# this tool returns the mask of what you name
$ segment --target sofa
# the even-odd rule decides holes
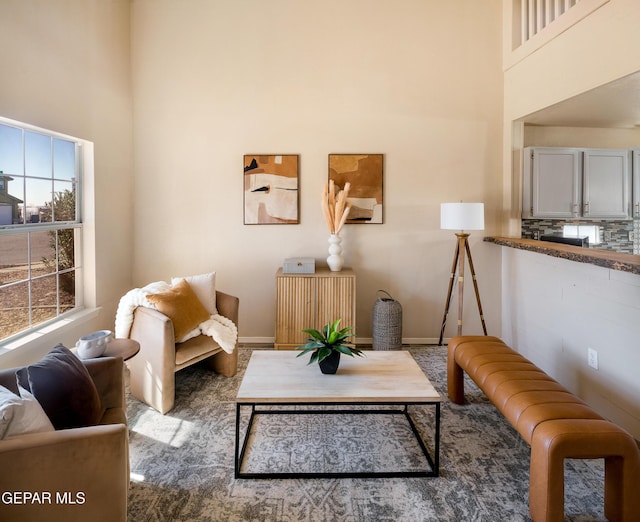
[[[605,459],[604,513],[608,520],[630,522],[640,520],[640,452],[637,443],[629,433],[601,416],[588,405],[498,338],[489,336],[459,336],[451,339],[448,345],[448,396],[454,404],[464,404],[464,372],[472,379],[531,447],[530,468],[529,503],[530,514],[535,522],[560,522],[564,520],[564,459]]]
[[[95,386],[99,399],[101,416],[94,425],[17,435],[0,441],[0,519],[27,522],[89,520],[96,522],[126,522],[129,479],[128,431],[126,417],[122,359],[105,357],[82,362]],[[20,368],[0,370],[0,385],[19,395],[16,376]]]

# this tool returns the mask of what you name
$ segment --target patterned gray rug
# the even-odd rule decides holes
[[[252,350],[241,347],[238,376],[229,379],[217,375],[198,365],[177,373],[175,409],[163,416],[128,395],[128,410],[132,480],[129,499],[129,521],[266,521],[281,522],[304,521],[530,521],[528,510],[529,448],[471,381],[466,381],[468,404],[457,407],[446,398],[446,347],[425,346],[408,348],[442,396],[440,474],[439,478],[324,479],[234,479],[235,404],[234,398]],[[251,438],[247,464],[249,471],[354,471],[422,469],[424,460],[403,417],[383,415],[273,415],[259,417]],[[580,522],[603,520],[603,462],[571,460],[566,465],[565,519]],[[414,407],[411,412],[428,445],[432,449],[433,407]]]

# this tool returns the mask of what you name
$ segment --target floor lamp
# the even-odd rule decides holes
[[[448,230],[457,230],[457,242],[452,265],[447,297],[438,345],[442,345],[443,338],[456,272],[458,273],[458,326],[457,335],[462,335],[463,300],[465,253],[468,258],[470,270],[474,286],[476,299],[485,337],[487,333],[475,273],[468,240],[469,234],[464,230],[484,230],[484,203],[459,203],[441,203],[441,229]]]

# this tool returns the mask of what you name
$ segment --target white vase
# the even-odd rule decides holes
[[[330,255],[328,256],[327,261],[329,267],[331,271],[339,271],[342,269],[344,261],[342,255],[341,238],[336,234],[332,234],[329,238],[329,248],[328,250]]]

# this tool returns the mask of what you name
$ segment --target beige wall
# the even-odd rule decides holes
[[[439,203],[447,201],[485,201],[487,233],[496,233],[500,213],[502,120],[501,11],[500,2],[403,0],[394,2],[365,0],[308,2],[246,0],[230,2],[136,0],[132,5],[135,179],[135,233],[134,284],[139,285],[177,275],[209,270],[218,271],[218,287],[241,298],[240,336],[246,340],[272,339],[274,328],[274,274],[286,256],[312,256],[322,263],[327,255],[327,234],[318,200],[327,175],[327,153],[384,153],[384,225],[348,225],[343,235],[346,264],[355,268],[358,278],[358,335],[371,337],[371,313],[377,289],[386,289],[404,306],[404,339],[438,339],[455,240],[453,233],[439,230]],[[292,153],[300,155],[300,225],[243,226],[242,155],[248,153]],[[489,332],[500,331],[499,251],[481,242],[482,233],[472,234],[472,246]],[[478,314],[471,294],[467,298],[468,332],[479,332]],[[446,336],[456,331],[451,317]]]
[[[131,286],[133,231],[131,226],[133,176],[129,36],[130,7],[128,0],[55,0],[3,0],[0,4],[0,28],[3,40],[0,52],[3,79],[0,83],[0,115],[9,118],[90,141],[95,144],[94,180],[88,179],[88,186],[94,184],[95,198],[84,202],[90,246],[95,245],[95,256],[85,256],[84,265],[89,275],[97,274],[96,285],[87,285],[87,305],[101,307],[90,319],[48,334],[40,335],[25,348],[2,356],[2,366],[6,367],[37,358],[59,341],[72,346],[80,335],[99,328],[112,328],[115,308],[122,293]]]
[[[218,287],[241,297],[240,337],[249,341],[273,337],[275,272],[285,257],[305,255],[325,260],[328,236],[317,200],[326,177],[328,152],[379,152],[385,154],[385,225],[346,226],[344,241],[346,262],[358,271],[358,333],[371,336],[371,312],[377,289],[387,289],[404,307],[404,338],[410,340],[438,339],[454,244],[453,233],[438,230],[440,201],[485,201],[487,234],[495,233],[501,213],[501,122],[502,94],[500,2],[381,1],[275,2],[144,1],[5,1],[0,5],[0,21],[7,44],[1,52],[5,80],[0,88],[0,115],[89,140],[95,144],[95,201],[87,201],[97,259],[85,267],[98,278],[89,298],[101,309],[95,318],[33,341],[21,359],[33,359],[58,340],[71,345],[82,332],[111,327],[118,300],[129,288],[160,279],[212,269],[219,273]],[[259,152],[300,154],[300,224],[291,226],[243,226],[242,154]],[[475,233],[471,241],[489,332],[500,330],[499,255]],[[469,292],[465,331],[479,331],[478,315]],[[451,317],[446,336],[456,331]],[[3,366],[19,360],[5,355]]]
[[[614,420],[640,439],[640,389],[632,368],[638,368],[638,301],[640,277],[626,273],[552,258],[543,255],[502,248],[502,282],[503,338],[590,403],[603,415]],[[637,142],[637,130],[624,129],[528,128],[525,133],[522,125],[514,122],[532,113],[581,93],[640,70],[640,40],[637,29],[640,25],[640,3],[635,0],[610,0],[573,27],[561,33],[531,54],[505,71],[504,98],[505,137],[504,154],[504,233],[519,235],[521,146],[525,144],[579,146],[630,146]],[[587,347],[599,351],[600,368],[596,371],[587,366]],[[505,19],[510,11],[511,0],[504,0]]]

